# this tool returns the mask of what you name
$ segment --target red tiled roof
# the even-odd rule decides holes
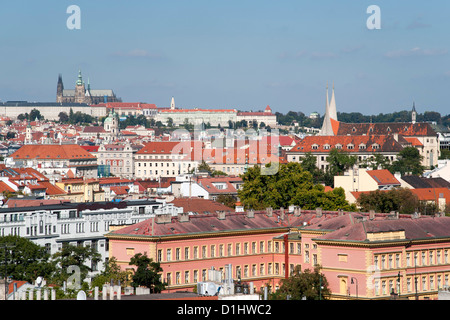
[[[414,123],[397,122],[387,123],[348,123],[340,122],[338,130],[336,134],[341,136],[350,135],[384,135],[388,134],[397,133],[404,136],[436,136],[436,132],[432,128],[429,123],[422,122]]]
[[[183,207],[183,212],[196,212],[200,214],[210,213],[214,213],[217,211],[230,211],[234,212],[234,209],[228,207],[218,202],[209,199],[197,198],[192,197],[190,198],[177,198],[170,202],[177,207]]]
[[[370,170],[366,171],[378,184],[379,185],[400,185],[400,183],[390,171],[386,169],[381,169],[383,170]]]
[[[360,152],[366,152],[370,153],[377,152],[399,152],[404,148],[395,140],[392,135],[380,135],[376,136],[372,135],[368,136],[318,136],[307,136],[302,140],[288,152],[292,153],[299,152],[303,153],[308,152],[316,153],[318,152],[327,153],[334,148],[339,145],[341,146],[341,150],[351,153]],[[364,150],[359,148],[360,144],[364,146]]]
[[[75,144],[65,145],[64,144],[60,145],[36,145],[28,144],[30,145],[25,145],[11,155],[10,157],[14,159],[56,159],[60,160],[67,159],[71,160],[74,159],[96,159],[94,156],[80,146]]]
[[[363,241],[367,241],[367,233],[373,233],[399,231],[405,231],[405,238],[411,240],[418,239],[433,238],[450,237],[450,217],[442,217],[422,216],[421,218],[413,219],[404,218],[396,219],[387,219],[369,220],[360,222],[356,222],[356,219],[350,220],[347,225],[334,231],[319,237],[316,239],[325,240]]]
[[[4,182],[2,181],[0,181],[0,193],[7,192],[15,192],[15,190],[13,189]]]
[[[136,154],[149,154],[147,155],[156,154],[170,154],[174,151],[181,151],[182,154],[189,152],[190,154],[193,143],[189,142],[182,142],[164,141],[162,142],[159,141],[155,142],[150,142],[146,144],[143,148],[136,152]],[[176,152],[176,154],[180,154],[180,152]]]

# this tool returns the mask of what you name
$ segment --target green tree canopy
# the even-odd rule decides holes
[[[417,208],[418,208],[419,204],[417,197],[408,189],[402,188],[398,188],[386,191],[382,191],[378,190],[366,193],[362,193],[358,199],[357,202],[363,212],[367,212],[371,210],[375,210],[377,212],[388,213],[392,211],[397,211],[400,213],[414,213]]]
[[[133,282],[131,284],[133,287],[142,286],[149,288],[152,293],[159,293],[167,287],[167,283],[163,282],[161,278],[161,273],[163,270],[161,267],[159,262],[155,262],[144,253],[136,253],[130,260],[129,264],[137,266],[137,269],[132,277]]]
[[[7,269],[7,275],[12,277],[15,280],[23,280],[32,283],[39,276],[47,278],[55,271],[54,265],[50,261],[51,256],[44,247],[40,246],[25,238],[17,236],[5,236],[0,238],[0,261],[5,262],[5,246],[12,246],[6,251]],[[0,272],[3,276],[4,273],[4,266]]]
[[[57,267],[57,270],[53,276],[52,280],[57,284],[62,285],[72,274],[69,270],[69,266],[75,266],[79,268],[80,272],[80,282],[83,282],[87,275],[92,269],[89,265],[98,263],[101,259],[101,255],[97,251],[97,250],[89,246],[81,246],[66,244],[64,244],[60,251],[56,252],[52,257],[54,262]]]
[[[419,150],[414,147],[406,147],[398,153],[397,158],[390,167],[390,170],[392,173],[399,172],[403,175],[407,173],[410,173],[414,175],[421,175],[424,171],[425,167],[421,164],[423,156],[420,155]]]
[[[104,270],[99,274],[94,277],[92,281],[92,286],[94,287],[96,286],[101,288],[104,284],[112,282],[117,284],[120,280],[121,286],[125,286],[127,282],[129,273],[128,271],[122,271],[120,267],[117,263],[117,259],[115,257],[111,257],[106,265]]]
[[[280,164],[278,170],[275,174],[269,175],[261,174],[261,169],[257,166],[248,169],[242,177],[244,183],[238,191],[238,196],[245,208],[251,208],[257,210],[261,210],[270,207],[277,209],[281,207],[287,208],[290,205],[297,205],[305,209],[314,209],[321,206],[324,210],[336,210],[340,208],[346,210],[354,210],[356,207],[349,205],[345,198],[345,194],[343,188],[337,188],[332,191],[326,192],[324,186],[318,184],[314,184],[311,173],[303,169],[300,163],[290,162],[285,164]]]
[[[294,270],[293,274],[286,279],[281,280],[281,286],[277,293],[272,296],[273,299],[281,299],[286,300],[288,295],[290,300],[300,300],[304,298],[307,300],[324,300],[328,298],[331,293],[327,279],[321,272],[321,266],[316,266],[313,270],[307,269],[302,272],[298,265]]]

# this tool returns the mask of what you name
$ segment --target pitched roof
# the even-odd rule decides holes
[[[345,226],[317,238],[321,240],[365,241],[370,244],[370,242],[367,236],[368,233],[378,233],[398,231],[404,231],[406,240],[441,238],[450,237],[450,217],[439,217],[425,216],[417,219],[410,219],[406,218],[398,219],[369,220],[358,222],[352,221]]]
[[[340,136],[347,135],[364,135],[362,134],[371,135],[384,135],[393,133],[397,133],[406,136],[436,136],[436,133],[433,129],[429,123],[420,122],[420,123],[395,122],[389,123],[348,123],[340,122],[339,127],[336,134]]]
[[[399,142],[395,140],[392,135],[386,135],[350,136],[323,136],[317,135],[315,136],[306,136],[303,140],[299,141],[288,153],[294,153],[298,152],[327,153],[332,149],[340,146],[340,150],[351,153],[360,152],[366,152],[370,153],[377,152],[400,152],[403,148]]]
[[[409,184],[412,188],[418,189],[421,188],[438,188],[442,187],[446,188],[450,188],[450,182],[440,177],[434,178],[428,178],[412,175],[404,175],[406,176],[402,176],[402,180]]]
[[[233,212],[235,210],[220,203],[209,199],[197,198],[192,197],[190,198],[177,198],[169,202],[175,205],[173,206],[179,207],[183,207],[183,212],[195,212],[199,214],[215,213],[217,211],[228,211]]]
[[[96,159],[94,156],[80,146],[76,144],[66,144],[58,145],[60,144],[50,145],[36,145],[30,144],[28,145],[24,145],[10,156],[11,158],[16,159],[60,159],[58,160],[67,159]]]
[[[381,169],[383,170],[370,170],[366,171],[369,176],[371,176],[380,186],[385,185],[401,185],[401,184],[390,171],[386,169]]]

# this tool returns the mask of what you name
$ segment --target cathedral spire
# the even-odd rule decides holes
[[[78,85],[82,85],[83,83],[81,72],[81,70],[79,70],[78,77],[78,79],[76,83]]]
[[[329,105],[329,109],[330,117],[331,118],[335,120],[337,120],[337,112],[335,98],[334,86],[334,82],[333,81],[332,91],[332,95],[331,100]]]

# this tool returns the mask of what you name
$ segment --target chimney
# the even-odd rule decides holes
[[[178,221],[181,222],[189,222],[189,213],[186,213],[182,212],[184,213],[179,213],[178,216]]]
[[[251,209],[247,211],[247,217],[250,218],[254,218],[255,214],[253,209]]]
[[[172,214],[158,214],[156,215],[155,216],[155,222],[159,224],[171,223]]]
[[[338,209],[338,216],[340,216],[344,215],[344,210],[342,209]]]
[[[320,208],[316,208],[316,217],[322,217],[322,208],[318,207]]]
[[[375,211],[374,210],[370,210],[369,213],[369,219],[372,220],[375,218]]]
[[[412,218],[415,219],[417,219],[421,217],[421,213],[420,212],[416,212],[412,214]]]
[[[294,211],[294,216],[298,217],[299,216],[301,215],[301,207],[299,206],[295,206]]]
[[[282,206],[279,210],[279,215],[281,220],[284,220],[285,216],[285,211],[283,207]]]
[[[225,211],[216,211],[217,215],[217,218],[220,220],[225,220],[226,216],[226,215]]]
[[[268,207],[267,209],[266,207],[266,212],[267,216],[272,217],[273,213],[273,209],[272,207]]]

